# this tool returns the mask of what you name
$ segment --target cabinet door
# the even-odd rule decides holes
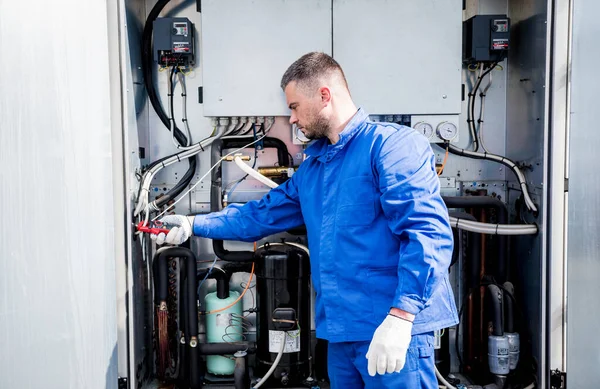
[[[412,0],[395,1],[383,0],[333,0],[333,55],[345,71],[355,102],[373,114],[459,114],[461,107],[462,1]]]
[[[208,116],[290,115],[280,86],[280,80],[288,66],[302,55],[312,51],[319,51],[331,54],[331,0],[202,0],[202,14],[201,61],[203,68],[204,102],[204,114]]]

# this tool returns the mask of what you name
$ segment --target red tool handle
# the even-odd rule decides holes
[[[168,229],[152,227],[145,225],[145,222],[141,221],[137,226],[137,230],[141,232],[153,234],[159,235],[157,234],[163,233],[168,234],[170,230]]]

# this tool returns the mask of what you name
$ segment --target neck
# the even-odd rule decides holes
[[[327,135],[328,139],[329,139],[331,144],[336,144],[339,140],[339,134],[343,131],[346,126],[356,113],[358,109],[352,101],[342,105],[342,108],[335,112],[330,122],[331,126],[331,129]]]

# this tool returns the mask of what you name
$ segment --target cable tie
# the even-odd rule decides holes
[[[176,154],[176,155],[178,162],[181,162],[179,155],[180,154]],[[178,147],[179,149],[179,146]]]
[[[496,224],[496,230],[495,234],[498,235],[498,232],[499,224]]]
[[[162,168],[165,168],[166,167],[164,163],[164,161],[161,161]]]

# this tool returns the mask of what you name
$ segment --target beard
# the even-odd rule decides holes
[[[311,140],[320,139],[326,137],[330,130],[330,125],[328,121],[323,117],[318,114],[316,114],[314,119],[303,127],[303,132],[306,137]]]

